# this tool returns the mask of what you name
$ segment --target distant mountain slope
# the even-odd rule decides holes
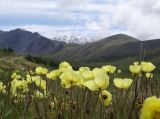
[[[140,41],[137,39],[127,35],[123,34],[119,34],[108,37],[91,43],[81,44],[69,43],[69,44],[62,42],[48,39],[48,38],[42,36],[37,33],[33,33],[28,31],[18,29],[10,31],[6,32],[4,31],[0,31],[0,48],[12,48],[16,53],[25,54],[23,55],[31,54],[29,55],[43,56],[48,60],[52,60],[58,62],[66,60],[76,64],[91,64],[92,66],[96,64],[98,65],[103,64],[108,62],[110,63],[115,62],[119,65],[123,60],[123,64],[127,64],[128,61],[137,60],[140,58],[141,47],[143,49],[141,55],[142,58],[156,62],[158,64],[160,64],[160,39],[151,40],[145,41]]]
[[[81,61],[87,61],[92,60],[96,61],[100,59],[101,61],[104,60],[101,58],[111,56],[112,58],[112,54],[114,57],[114,54],[119,47],[124,44],[130,43],[139,42],[139,40],[135,38],[122,34],[117,34],[103,39],[95,42],[82,45],[80,45],[71,49],[66,50],[62,50],[53,55],[54,58],[57,58],[57,60],[64,60]],[[105,60],[106,60],[106,58],[104,59]]]
[[[76,64],[82,64],[89,65],[93,66],[93,65],[97,66],[108,63],[115,63],[118,65],[124,64],[128,65],[134,61],[137,60],[142,59],[152,61],[156,64],[159,64],[160,66],[160,39],[156,39],[144,41],[140,41],[132,37],[122,34],[117,34],[119,35],[114,35],[110,37],[100,40],[96,42],[90,43],[84,45],[80,45],[76,47],[71,48],[67,50],[63,50],[49,57],[55,58],[59,61],[68,60],[66,61],[72,62]]]
[[[4,31],[0,30],[0,34],[4,33]]]
[[[82,44],[86,43],[95,42],[93,41],[95,40],[90,37],[83,36],[82,34],[67,33],[62,33],[64,34],[55,34],[53,40],[62,41],[62,42],[71,43]]]
[[[66,50],[65,51],[63,50],[51,56],[50,54],[50,58],[53,59],[57,58],[57,61],[65,61],[63,60],[69,61],[69,62],[79,66],[84,65],[93,67],[96,66],[101,66],[105,64],[113,64],[120,67],[127,67],[132,63],[135,61],[137,61],[141,58],[143,60],[147,61],[151,61],[159,67],[160,67],[160,39],[156,39],[144,41],[140,41],[133,38],[133,40],[126,40],[126,42],[120,40],[112,39],[111,41],[107,40],[103,40],[105,39],[96,42],[83,45]],[[119,36],[123,36],[122,34]],[[114,36],[111,37],[114,38]],[[160,68],[158,69],[159,71],[160,69]]]
[[[42,36],[37,33],[34,33],[27,31],[19,29],[15,29],[17,30],[12,30],[8,32],[0,32],[0,47],[3,48],[12,48],[15,52],[23,54],[27,54],[38,55],[48,54],[52,52],[53,53],[58,51],[63,48],[65,44],[64,42],[54,41]]]

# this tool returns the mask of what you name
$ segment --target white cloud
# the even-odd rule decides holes
[[[46,23],[37,23],[36,25],[31,23],[30,24],[26,23],[18,25],[12,25],[12,28],[19,27],[25,28],[28,30],[36,31],[41,33],[44,35],[51,37],[53,32],[56,33],[60,32],[69,31],[73,32],[73,31],[92,35],[97,38],[108,37],[106,36],[111,35],[117,33],[126,33],[133,36],[143,40],[148,39],[156,38],[160,38],[160,33],[159,35],[160,27],[159,23],[160,19],[160,1],[158,0],[103,0],[103,2],[94,0],[0,0],[0,13],[1,17],[9,16],[11,15],[16,17],[25,16],[25,15],[29,17],[32,16],[39,16],[43,18],[53,20],[57,19],[58,21],[65,20],[63,24],[57,24],[53,22],[53,25],[49,25]],[[11,28],[10,25],[5,24],[7,29]],[[67,22],[73,22],[73,24],[69,23]]]
[[[126,6],[125,6],[122,4],[121,4],[116,7],[116,11],[113,12],[113,24],[118,25],[116,26],[124,27],[126,31],[127,32],[134,36],[135,36],[143,40],[149,39],[152,38],[160,38],[159,29],[160,31],[160,23],[159,25],[160,18],[158,14],[157,14],[155,10],[153,10],[153,6],[159,1],[157,0],[140,0],[142,1],[136,0],[130,0],[130,1],[125,3]],[[115,12],[118,11],[117,13]]]
[[[123,1],[123,0],[116,4],[110,3],[112,4],[106,4],[109,6],[104,8],[102,4],[102,8],[104,11],[99,10],[99,17],[97,19],[97,24],[95,24],[99,27],[99,31],[98,32],[96,31],[97,36],[103,38],[101,37],[106,37],[107,35],[111,35],[117,33],[126,33],[133,36],[138,38],[142,40],[157,38],[160,38],[160,34],[159,33],[160,29],[160,25],[159,23],[160,19],[160,15],[157,11],[159,10],[160,6],[159,1],[157,0],[129,0]],[[95,10],[97,10],[98,11],[97,7]]]
[[[95,21],[89,21],[91,22],[87,22],[86,25],[87,29],[93,31],[101,30],[100,29],[100,28]]]
[[[44,36],[48,37],[49,38],[53,38],[54,35],[58,33],[58,34],[62,34],[68,32],[68,29],[71,31],[76,33],[77,32],[83,28],[80,26],[60,26],[62,27],[58,26],[55,26],[51,25],[53,26],[43,25],[39,25],[33,24],[31,25],[26,25],[16,26],[12,26],[0,27],[0,29],[2,29],[6,31],[12,30],[18,28],[19,28],[31,31],[32,32],[37,32]]]
[[[0,3],[0,14],[23,14],[27,13],[32,14],[39,14],[48,10],[50,10],[50,11],[55,9],[57,6],[57,2],[53,1],[45,0],[46,1],[42,0],[1,0]]]

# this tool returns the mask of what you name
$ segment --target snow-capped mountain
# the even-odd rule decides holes
[[[90,37],[86,37],[79,34],[68,33],[66,34],[57,34],[59,35],[56,34],[53,39],[54,40],[60,41],[68,43],[73,43],[80,44],[89,43],[95,41]]]

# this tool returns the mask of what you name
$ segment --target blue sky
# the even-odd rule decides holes
[[[89,36],[98,39],[109,36],[114,34],[121,33],[131,35],[142,40],[152,39],[156,38],[160,38],[160,23],[159,25],[160,17],[160,0],[0,0],[0,30],[9,30],[19,28],[25,29],[34,32],[38,32],[43,35],[47,37],[52,38],[57,34],[68,34],[66,33],[80,34],[84,36]]]

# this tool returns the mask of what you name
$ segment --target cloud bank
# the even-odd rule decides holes
[[[59,33],[64,34],[68,32],[75,33],[83,34],[85,36],[90,36],[96,39],[99,39],[113,34],[122,33],[126,34],[131,35],[142,40],[160,38],[160,23],[159,25],[160,17],[160,0],[0,0],[0,30],[8,30],[17,28],[21,28],[35,32],[39,32],[41,34],[50,38]]]

